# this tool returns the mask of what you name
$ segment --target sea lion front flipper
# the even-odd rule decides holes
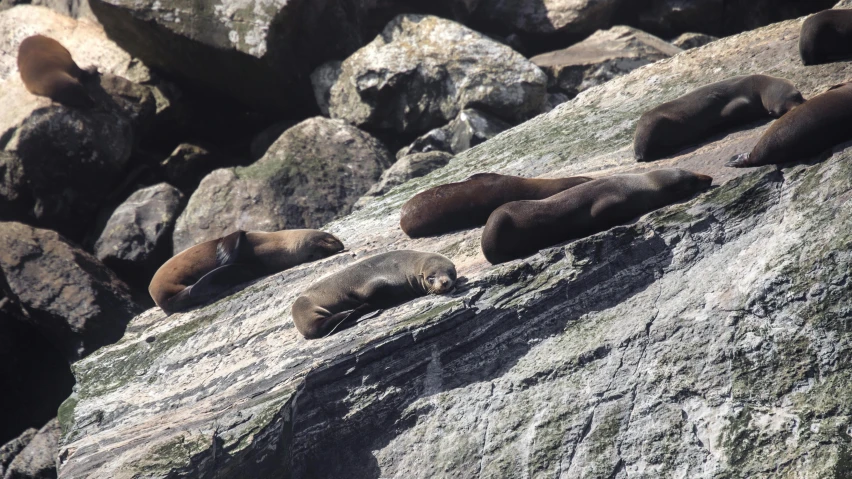
[[[216,245],[216,264],[222,266],[237,263],[241,258],[241,250],[245,243],[245,231],[241,230],[235,232],[221,238]],[[214,269],[211,273],[215,271]]]
[[[335,325],[322,337],[328,337],[334,332],[346,321],[351,318],[355,319],[357,321],[352,325],[360,323],[360,319],[368,319],[375,316],[375,315],[364,317],[364,313],[374,309],[371,305],[365,303],[352,310],[349,310],[337,313],[325,319],[324,324],[324,328],[333,323]],[[381,312],[381,310],[377,310],[376,312]]]
[[[180,293],[188,292],[190,297],[200,299],[216,295],[238,284],[249,281],[258,277],[258,275],[250,266],[243,264],[227,264],[216,268],[201,277],[198,281]]]
[[[728,160],[728,162],[724,165],[729,167],[740,168],[752,166],[749,162],[750,157],[750,153],[744,153],[735,156]]]

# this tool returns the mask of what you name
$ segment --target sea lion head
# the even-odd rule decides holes
[[[457,277],[457,273],[454,265],[452,261],[442,255],[436,254],[431,254],[422,261],[419,270],[419,279],[425,291],[429,294],[444,294],[452,290],[455,284]]]
[[[302,240],[302,250],[305,257],[305,261],[313,261],[325,258],[331,256],[344,250],[344,246],[342,242],[332,234],[316,230],[306,230],[304,238]]]
[[[649,176],[661,192],[665,193],[666,197],[670,198],[676,201],[687,198],[710,187],[713,179],[709,176],[677,168],[656,170],[648,173]]]
[[[762,103],[767,112],[773,117],[780,117],[805,102],[805,100],[793,83],[786,80],[778,79],[774,79],[761,93],[761,97]]]

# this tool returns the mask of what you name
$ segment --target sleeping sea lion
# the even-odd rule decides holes
[[[290,268],[300,264],[313,261],[330,256],[344,249],[343,243],[331,234],[316,230],[304,229],[270,232],[253,232],[237,231],[224,237],[195,245],[174,256],[160,267],[153,277],[148,290],[156,304],[168,314],[203,303],[235,285]]]
[[[726,165],[733,167],[750,167],[808,159],[842,142],[852,140],[852,133],[846,120],[852,120],[852,83],[844,83],[832,87],[825,92],[812,98],[788,114],[777,120],[764,132],[751,152],[735,156]]]
[[[329,334],[346,319],[355,318],[367,312],[392,307],[428,294],[444,294],[453,289],[457,277],[454,264],[443,255],[409,250],[403,250],[379,254],[365,259],[323,279],[309,287],[292,305],[292,317],[297,330],[307,339],[319,338]]]
[[[481,242],[482,251],[489,262],[495,264],[530,255],[541,249],[570,240],[588,236],[626,222],[656,209],[686,199],[711,185],[712,177],[679,169],[661,169],[642,174],[615,175],[588,182],[543,200],[510,202],[500,207],[491,214],[483,231]]]
[[[414,238],[441,234],[452,231],[480,226],[486,222],[492,211],[501,205],[513,201],[528,199],[542,199],[591,180],[585,177],[573,177],[554,179],[544,179],[526,178],[490,173],[477,173],[463,181],[437,186],[417,194],[404,204],[401,210],[400,225],[402,229],[409,237]]]
[[[814,65],[852,58],[852,9],[831,9],[814,14],[804,21],[800,32],[799,47],[801,59],[804,65]]]
[[[72,58],[68,50],[54,39],[41,35],[35,35],[26,38],[20,43],[17,59],[18,68],[23,82],[28,91],[36,95],[48,97],[55,101],[67,106],[83,108],[88,108],[94,105],[93,100],[81,82],[93,73],[79,68]]]
[[[802,95],[789,80],[764,75],[748,75],[735,77],[701,87],[671,101],[662,104],[646,112],[640,117],[634,137],[634,154],[637,161],[651,161],[675,152],[682,147],[698,143],[716,131],[768,117],[779,117],[804,102]]]

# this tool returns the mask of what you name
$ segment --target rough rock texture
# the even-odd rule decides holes
[[[299,122],[289,120],[285,120],[274,124],[266,128],[256,135],[255,135],[250,144],[250,157],[253,162],[261,158],[278,138],[287,130]]]
[[[203,146],[187,143],[179,144],[175,149],[160,165],[167,180],[172,184],[185,191],[190,192],[194,190],[205,176],[214,170],[223,166],[226,161],[225,156],[211,151]]]
[[[670,42],[675,46],[681,49],[685,50],[699,47],[712,42],[718,40],[718,37],[699,33],[683,33]]]
[[[146,287],[156,269],[172,255],[171,238],[175,222],[184,205],[184,195],[176,188],[165,182],[136,191],[113,212],[94,248],[94,255],[127,282],[138,287]]]
[[[453,154],[457,154],[481,143],[495,136],[501,132],[511,127],[511,125],[493,116],[474,109],[465,109],[452,121],[443,127],[431,130],[416,140],[410,145],[398,151],[396,157],[400,159],[408,155],[416,153],[424,153],[432,151],[441,151]]]
[[[329,116],[329,105],[332,88],[338,80],[341,72],[342,61],[332,60],[321,65],[311,73],[310,77],[315,99],[320,110],[323,115]]]
[[[452,157],[451,154],[441,151],[432,151],[425,153],[416,153],[405,156],[395,163],[383,173],[378,183],[373,186],[364,196],[369,197],[382,196],[394,187],[404,183],[413,178],[421,177],[439,168],[446,166]],[[360,199],[356,204],[356,208],[361,203]]]
[[[554,93],[562,93],[572,98],[582,91],[610,80],[645,65],[679,53],[681,49],[657,37],[627,26],[615,26],[608,30],[600,30],[586,39],[565,49],[534,56],[531,61],[540,67],[548,75],[548,91]]]
[[[541,112],[544,106],[546,77],[538,68],[512,49],[455,22],[431,16],[413,15],[400,15],[387,25],[380,36],[341,63],[337,81],[331,87],[328,105],[329,115],[369,129],[388,129],[404,133],[421,133],[450,121],[464,108],[474,107],[513,122],[523,121]],[[317,98],[326,98],[319,90]],[[326,79],[329,74],[315,75]]]
[[[23,450],[36,434],[38,430],[34,428],[29,428],[15,438],[4,444],[0,449],[0,477],[4,477],[6,468],[22,449]]]
[[[57,477],[56,464],[55,459],[61,432],[58,420],[54,418],[41,428],[27,445],[15,458],[9,465],[3,479],[52,479]]]
[[[274,231],[289,228],[315,228],[348,211],[356,200],[370,188],[391,163],[391,155],[382,144],[370,135],[339,120],[316,117],[302,122],[282,134],[261,159],[249,166],[216,170],[205,178],[193,194],[178,220],[173,237],[174,252],[179,252],[197,243],[222,236],[237,229],[267,231]]]
[[[115,341],[120,338],[127,323],[140,310],[131,301],[125,284],[93,256],[75,246],[53,231],[38,229],[16,222],[1,222],[0,228],[0,285],[6,295],[19,309],[19,315],[32,324],[60,350],[69,361],[77,360],[101,346]]]
[[[17,320],[4,311],[0,309],[0,392],[0,408],[3,412],[3,419],[0,423],[0,445],[17,436],[27,428],[40,427],[56,415],[57,408],[71,393],[74,379],[66,360],[37,330],[34,326],[23,321]],[[0,470],[12,459],[4,460],[4,453],[0,451]],[[0,471],[0,478],[4,475]]]
[[[845,477],[850,459],[852,316],[852,236],[852,148],[842,145],[819,162],[742,170],[722,167],[729,157],[752,147],[768,123],[756,123],[652,164],[636,164],[631,155],[632,134],[642,112],[699,86],[734,75],[760,72],[789,78],[809,97],[852,75],[849,62],[803,68],[797,50],[800,21],[789,21],[720,41],[647,66],[580,94],[577,98],[454,158],[446,167],[398,187],[360,211],[327,225],[352,251],[277,274],[196,311],[168,317],[153,309],[135,318],[122,340],[75,364],[76,394],[59,410],[65,433],[60,450],[60,477],[273,477],[318,478],[545,477],[648,478]],[[674,165],[713,175],[719,187],[683,204],[670,206],[623,226],[494,268],[479,253],[479,229],[415,240],[407,239],[397,226],[400,205],[422,189],[487,170],[529,176],[595,175]],[[385,312],[326,339],[306,342],[296,331],[289,315],[293,300],[311,283],[365,255],[401,248],[440,252],[452,257],[463,280],[452,295],[423,298]]]
[[[542,34],[565,33],[581,37],[590,34],[596,30],[610,25],[613,15],[622,4],[623,0],[547,0],[525,1],[501,0],[480,0],[474,16],[478,22],[494,26],[499,29],[530,34]]]
[[[836,4],[833,8],[852,8],[852,0],[842,0]]]

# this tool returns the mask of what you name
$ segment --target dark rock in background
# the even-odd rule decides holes
[[[250,160],[255,161],[264,156],[269,148],[284,132],[299,122],[292,121],[282,121],[274,124],[266,128],[256,135],[255,135],[250,144]]]
[[[331,88],[328,107],[330,115],[369,130],[389,130],[410,135],[422,133],[452,120],[464,108],[475,107],[511,122],[518,123],[538,114],[544,109],[546,77],[536,66],[508,47],[457,23],[431,16],[401,15],[390,22],[379,37],[342,62],[337,80]],[[322,92],[318,90],[317,98],[326,98]],[[325,74],[314,77],[330,78],[334,76]]]
[[[7,468],[4,479],[53,479],[57,478],[56,463],[56,457],[61,431],[58,421],[54,418],[41,428],[29,442],[23,450],[19,452]]]
[[[680,35],[669,43],[673,44],[673,45],[684,50],[700,47],[708,43],[718,40],[719,38],[715,36],[698,33],[685,33]]]
[[[191,193],[198,185],[204,177],[215,169],[227,166],[228,160],[227,156],[200,145],[189,143],[182,143],[164,160],[160,164],[163,174],[169,183],[186,192]]]
[[[261,159],[249,166],[216,170],[204,179],[189,200],[185,209],[178,219],[173,238],[174,252],[179,252],[197,243],[223,236],[238,229],[248,230],[273,231],[289,228],[317,228],[338,216],[347,213],[356,200],[378,180],[382,172],[391,165],[392,158],[386,148],[372,136],[340,120],[315,117],[302,122],[283,133]]]
[[[141,310],[131,300],[127,286],[93,256],[72,244],[55,232],[12,222],[1,222],[0,227],[0,284],[16,309],[16,315],[33,325],[56,346],[69,361],[75,361],[103,345],[112,343],[120,338],[128,321]]]
[[[510,124],[492,115],[473,109],[466,109],[460,112],[458,116],[445,126],[430,131],[416,140],[410,145],[398,151],[396,157],[400,159],[408,155],[416,153],[424,153],[432,151],[442,151],[454,155],[466,150],[483,142],[510,128]]]
[[[570,98],[587,89],[593,87],[645,65],[679,53],[682,50],[661,39],[631,27],[615,26],[608,30],[600,30],[581,42],[562,50],[546,53],[534,57],[530,60],[544,70],[548,77],[548,91],[552,93],[562,93]]]
[[[113,212],[94,248],[95,256],[127,283],[137,289],[146,291],[149,282],[157,268],[172,256],[171,236],[176,220],[184,205],[184,195],[176,188],[164,182],[135,192]]]

